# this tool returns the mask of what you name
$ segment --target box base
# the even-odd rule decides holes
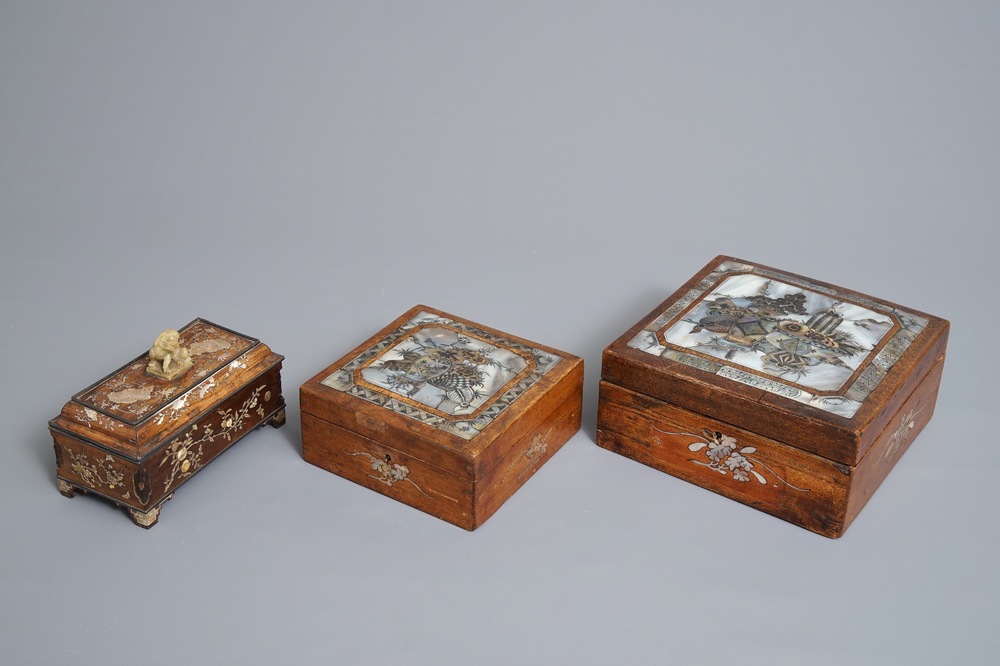
[[[432,465],[401,450],[402,446],[394,447],[350,431],[307,413],[302,413],[302,457],[309,463],[469,531],[478,528],[580,429],[582,383],[576,383],[568,399],[539,421],[539,425],[510,445],[508,453],[488,469],[477,473],[476,462],[470,459],[461,476]]]
[[[74,498],[78,491],[104,498],[127,510],[133,523],[147,530],[157,523],[162,505],[173,497],[174,492],[204,467],[256,428],[269,424],[275,428],[283,426],[286,420],[284,403],[280,393],[280,382],[274,369],[274,384],[262,384],[260,389],[247,388],[224,401],[204,418],[143,459],[135,462],[56,428],[51,428],[56,458],[57,488],[64,497]],[[257,407],[266,390],[269,411],[254,412],[243,407],[252,404]],[[205,441],[197,441],[189,435],[199,429],[204,433],[216,433],[200,437]],[[233,419],[226,427],[226,419]]]
[[[943,355],[890,420],[890,424],[856,466],[844,465],[801,450],[788,443],[780,442],[604,381],[600,385],[597,443],[602,447],[832,539],[841,536],[933,414],[943,366]]]

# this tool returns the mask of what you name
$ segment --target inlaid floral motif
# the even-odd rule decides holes
[[[125,405],[149,399],[152,393],[153,388],[149,386],[138,388],[129,388],[118,391],[113,391],[108,394],[108,399],[112,402],[118,405]]]
[[[547,450],[548,439],[555,425],[546,432],[535,434],[529,446],[522,453],[509,463],[502,476],[499,482],[504,483],[515,466],[521,463],[522,459],[527,461],[517,475],[518,479],[531,470],[535,462],[541,458]]]
[[[415,483],[409,476],[410,471],[406,466],[393,462],[391,457],[388,453],[382,458],[378,458],[366,452],[355,452],[348,455],[363,457],[369,461],[372,473],[368,476],[391,488],[395,483],[405,481],[410,484],[428,498],[433,498]]]
[[[533,461],[545,453],[547,449],[547,440],[548,434],[552,431],[551,430],[543,435],[540,433],[535,435],[529,448],[524,452],[524,456],[530,461]]]
[[[116,463],[114,457],[108,454],[102,459],[92,459],[82,452],[77,453],[65,448],[70,460],[70,469],[87,483],[89,487],[96,489],[106,489],[121,494],[123,499],[130,499],[131,492],[125,489],[124,477],[126,472],[125,468]]]
[[[752,476],[760,485],[768,485],[768,479],[755,468],[759,466],[768,471],[782,484],[794,490],[802,492],[811,492],[807,489],[799,488],[789,483],[776,474],[771,468],[757,458],[752,457],[758,450],[754,447],[739,447],[738,442],[734,437],[704,428],[701,435],[690,433],[664,431],[652,425],[653,430],[668,435],[691,438],[697,440],[686,445],[689,451],[696,452],[704,451],[704,460],[689,459],[689,462],[708,468],[741,483],[749,482]]]
[[[112,432],[125,427],[124,425],[104,414],[102,414],[93,409],[79,405],[73,405],[77,412],[77,419],[89,428],[97,427],[105,429]]]
[[[916,426],[916,417],[923,410],[919,409],[911,408],[902,416],[885,449],[878,462],[881,462],[892,459],[899,450],[909,441]]]
[[[228,408],[216,411],[221,429],[217,430],[210,424],[193,424],[184,437],[176,440],[165,448],[159,467],[169,466],[170,473],[165,482],[165,490],[169,490],[178,481],[191,476],[205,464],[205,456],[204,445],[214,443],[218,437],[227,442],[246,425],[247,418],[252,412],[262,417],[264,412],[259,395],[267,386],[262,385],[255,389],[238,409]]]

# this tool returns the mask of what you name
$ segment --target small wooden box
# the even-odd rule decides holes
[[[598,445],[828,537],[841,536],[933,414],[943,366],[950,323],[945,320],[821,282],[721,255],[604,351],[598,415]]]
[[[471,531],[483,523],[580,428],[584,361],[577,357],[482,326],[424,306],[416,306],[352,351],[301,386],[303,456],[308,462]]]
[[[54,440],[58,488],[63,495],[73,497],[78,490],[102,496],[128,509],[134,523],[147,529],[156,523],[161,506],[183,484],[216,457],[256,427],[268,423],[278,428],[286,420],[280,380],[281,357],[261,342],[199,318],[181,329],[179,343],[188,350],[194,366],[184,375],[170,381],[146,374],[148,355],[143,354],[74,397],[48,425]]]

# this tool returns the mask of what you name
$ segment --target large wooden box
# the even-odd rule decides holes
[[[828,537],[841,536],[933,414],[943,367],[950,324],[943,319],[821,282],[721,255],[604,351],[599,403],[598,445]]]
[[[48,425],[54,440],[58,488],[62,494],[72,498],[78,490],[102,496],[128,509],[133,522],[147,529],[157,522],[161,506],[182,485],[216,457],[256,427],[268,423],[278,428],[286,420],[280,380],[281,357],[261,342],[199,318],[179,330],[179,344],[186,349],[193,364],[183,376],[170,380],[147,374],[148,354],[142,355],[75,396]]]
[[[471,531],[483,523],[580,428],[583,372],[583,359],[423,306],[416,306],[300,387],[303,455],[308,462]]]

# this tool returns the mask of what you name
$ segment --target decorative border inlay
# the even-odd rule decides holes
[[[533,385],[563,360],[561,356],[540,350],[463,322],[426,312],[421,312],[321,381],[323,385],[362,399],[413,419],[470,440],[485,428]],[[361,379],[360,373],[401,342],[427,326],[436,326],[470,336],[499,350],[504,350],[526,360],[526,366],[513,374],[513,378],[499,391],[490,395],[470,414],[452,414],[438,410],[414,400],[390,386],[380,386]]]
[[[727,366],[722,366],[717,370],[717,374],[741,383],[759,388],[794,399],[802,394],[801,390],[781,383],[781,382],[765,378]]]
[[[803,403],[840,416],[851,418],[930,321],[914,313],[901,310],[864,296],[842,294],[836,289],[806,279],[734,261],[725,261],[666,309],[626,344],[630,347]],[[724,281],[743,275],[760,277],[761,293],[731,297],[722,292]],[[675,343],[667,338],[686,335],[685,341],[698,332],[706,340]],[[818,309],[804,310],[801,305],[810,299],[825,304],[825,312]],[[767,293],[773,279],[784,295],[779,298]],[[845,309],[858,313],[852,320],[839,313]],[[838,322],[854,323],[848,332]],[[720,331],[714,338],[701,331]],[[821,373],[814,381],[812,372]]]

